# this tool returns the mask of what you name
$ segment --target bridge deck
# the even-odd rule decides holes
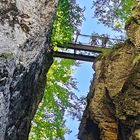
[[[54,57],[64,58],[68,59],[79,60],[83,61],[92,62],[94,61],[96,57],[94,56],[82,55],[78,54],[74,54],[61,52],[56,52],[55,50],[54,55]]]
[[[106,50],[111,48],[105,48],[104,48],[96,46],[92,46],[88,45],[80,44],[69,43],[67,49],[80,50],[92,52],[97,53],[102,53],[103,48],[104,50],[107,49]],[[65,48],[63,46],[59,44],[58,47],[63,48]]]
[[[68,50],[69,49],[73,51],[64,52],[56,51],[54,51],[54,57],[64,58],[69,59],[78,60],[92,62],[94,61],[96,57],[94,55],[90,56],[92,55],[80,54],[75,53],[78,51],[83,51],[92,53],[96,54],[94,53],[100,53],[98,54],[102,53],[103,50],[107,50],[110,48],[103,48],[95,46],[86,45],[82,44],[79,44],[69,43],[67,47],[67,48],[62,46],[62,45],[59,44],[58,47],[64,49]]]

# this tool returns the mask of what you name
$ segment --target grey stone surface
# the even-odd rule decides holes
[[[46,81],[46,73],[53,61],[52,54],[48,52],[48,48],[50,41],[50,33],[56,9],[57,4],[58,0],[2,0],[0,3],[0,140],[24,140],[28,139],[28,134],[30,129],[31,121],[34,115],[38,105],[43,95]]]

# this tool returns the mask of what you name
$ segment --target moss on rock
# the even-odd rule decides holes
[[[0,58],[5,59],[10,59],[14,58],[14,54],[12,53],[1,53],[0,56]]]

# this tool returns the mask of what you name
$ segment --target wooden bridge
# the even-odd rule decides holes
[[[62,49],[58,50],[60,51],[54,51],[54,57],[64,58],[69,59],[85,61],[92,62],[96,59],[96,57],[104,51],[110,49],[113,45],[114,44],[118,42],[122,42],[125,40],[119,39],[110,38],[107,36],[99,36],[91,35],[93,36],[88,35],[76,34],[74,41],[71,43],[69,43],[67,47],[65,47],[60,44],[57,46]],[[81,43],[80,40],[84,40],[82,37],[87,38],[89,39],[85,41],[85,43],[82,41]]]

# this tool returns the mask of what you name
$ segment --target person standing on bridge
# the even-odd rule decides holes
[[[91,39],[91,46],[96,47],[98,44],[98,40],[97,36],[96,36],[92,34]]]
[[[102,47],[105,48],[107,47],[107,43],[109,40],[109,39],[108,35],[103,35],[101,41],[102,39]]]

